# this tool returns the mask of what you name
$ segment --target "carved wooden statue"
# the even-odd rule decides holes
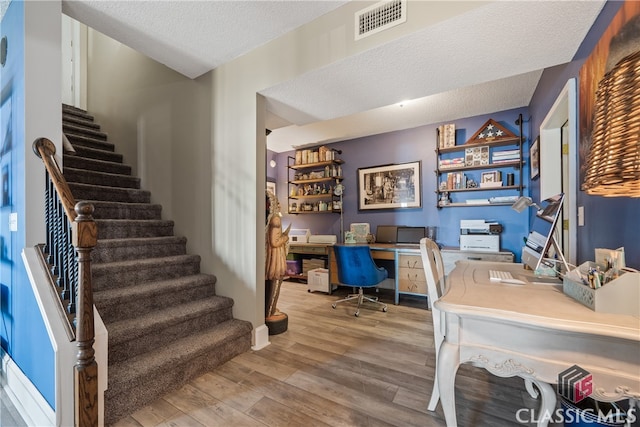
[[[289,236],[288,236],[291,224],[283,233],[280,206],[278,200],[272,192],[266,191],[266,210],[267,214],[265,244],[265,288],[266,292],[265,299],[265,322],[271,335],[279,334],[287,330],[288,319],[286,314],[281,312],[277,308],[277,303],[282,282],[286,272],[286,260],[288,249]]]

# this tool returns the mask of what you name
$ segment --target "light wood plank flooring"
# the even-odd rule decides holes
[[[307,292],[304,283],[284,282],[278,307],[289,316],[288,332],[270,337],[271,344],[264,349],[243,354],[117,423],[116,427],[165,426],[203,427],[222,426],[417,426],[424,427],[445,425],[442,409],[432,412],[426,410],[432,387],[434,371],[434,353],[431,315],[423,298],[404,297],[400,305],[393,305],[391,293],[379,293],[389,304],[388,312],[361,309],[359,318],[354,317],[352,307],[342,303],[335,311],[330,304],[349,289],[341,289],[333,295]],[[480,369],[465,365],[460,368],[456,381],[457,414],[459,426],[504,426],[523,425],[516,420],[516,411],[521,408],[537,408],[537,403],[526,394],[522,380],[497,378]]]

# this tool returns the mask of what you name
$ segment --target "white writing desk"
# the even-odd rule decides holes
[[[541,414],[553,414],[556,404],[556,395],[550,384],[555,384],[559,373],[574,365],[578,365],[593,375],[593,398],[600,401],[618,401],[627,398],[640,399],[640,316],[618,315],[594,312],[563,293],[560,286],[535,284],[515,285],[490,282],[488,274],[489,269],[510,271],[515,278],[526,278],[534,282],[532,272],[523,269],[523,264],[498,263],[475,261],[459,261],[449,276],[449,290],[435,305],[442,312],[444,340],[439,350],[437,371],[441,400],[447,426],[457,426],[454,393],[456,372],[461,363],[469,363],[483,368],[500,377],[518,376],[536,384],[541,392]],[[542,416],[538,422],[538,426],[546,426],[549,418]]]

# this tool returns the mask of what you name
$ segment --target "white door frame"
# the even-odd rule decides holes
[[[571,78],[566,84],[540,126],[540,198],[544,199],[560,192],[566,193],[563,212],[563,223],[568,224],[564,229],[563,248],[564,255],[568,262],[575,265],[577,254],[577,210],[576,206],[577,194],[577,157],[578,147],[577,143],[578,127],[577,102],[577,87],[576,78]],[[555,147],[551,150],[547,149],[548,158],[544,158],[545,147]],[[558,165],[558,167],[544,167],[545,163]]]

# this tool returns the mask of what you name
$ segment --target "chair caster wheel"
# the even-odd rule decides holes
[[[387,312],[388,309],[387,306],[383,306],[382,310],[383,312]]]
[[[356,316],[354,317],[359,317],[359,311],[356,311],[354,315]]]
[[[336,309],[336,304],[332,304],[332,308],[335,309]]]

